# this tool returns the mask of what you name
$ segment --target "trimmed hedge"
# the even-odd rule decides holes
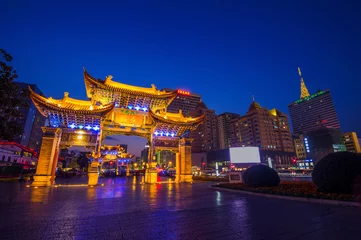
[[[248,168],[243,174],[243,181],[247,186],[252,187],[268,187],[277,186],[280,184],[280,180],[279,176],[277,172],[271,168],[265,165],[254,165]]]
[[[324,192],[333,193],[352,193],[355,183],[356,178],[361,175],[361,155],[349,152],[336,152],[328,155],[322,159],[316,164],[312,173],[312,178],[313,182],[317,187],[320,191]]]
[[[206,176],[193,176],[193,180],[204,181],[208,181],[223,182],[228,182],[228,178],[224,177],[207,176]]]

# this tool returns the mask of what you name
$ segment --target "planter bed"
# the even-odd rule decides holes
[[[318,191],[316,187],[313,183],[301,182],[281,182],[280,186],[272,187],[249,187],[244,184],[236,183],[223,183],[215,186],[222,188],[238,190],[251,192],[267,194],[283,196],[299,197],[306,198],[322,199],[344,201],[356,201],[354,194],[348,194],[326,193]]]

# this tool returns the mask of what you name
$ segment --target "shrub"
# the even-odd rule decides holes
[[[351,193],[353,189],[356,178],[361,174],[361,160],[360,155],[354,153],[348,152],[335,152],[337,153],[332,153],[326,156],[322,159],[316,164],[312,173],[312,177],[313,183],[317,186],[320,191],[332,193]]]
[[[256,165],[249,167],[243,174],[243,180],[246,185],[250,187],[267,187],[278,186],[280,182],[280,180],[279,176],[277,172],[271,168],[265,165]]]

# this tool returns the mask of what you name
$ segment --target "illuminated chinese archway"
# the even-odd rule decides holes
[[[33,186],[47,186],[54,183],[57,160],[59,149],[75,145],[82,145],[92,150],[94,159],[89,170],[89,185],[98,185],[98,169],[101,145],[106,136],[117,134],[139,136],[147,139],[149,144],[149,160],[144,182],[153,183],[157,181],[155,153],[162,150],[169,150],[176,153],[176,182],[192,182],[191,165],[191,139],[185,137],[187,132],[193,130],[203,121],[204,115],[196,117],[185,117],[181,111],[174,113],[165,112],[167,107],[177,95],[177,91],[168,92],[159,90],[153,85],[149,88],[128,85],[113,81],[110,75],[104,80],[96,80],[84,70],[84,79],[88,101],[80,100],[69,97],[69,93],[65,92],[63,99],[46,98],[37,94],[29,86],[31,98],[37,108],[49,121],[49,126],[43,128],[44,135],[39,157],[38,166],[33,182]]]

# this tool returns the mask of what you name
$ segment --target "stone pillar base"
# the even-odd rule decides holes
[[[154,169],[147,169],[145,173],[145,175],[144,182],[147,183],[157,183],[158,181],[158,174],[156,170]]]
[[[94,186],[98,185],[98,180],[99,176],[98,171],[98,165],[99,165],[98,161],[95,160],[91,162],[90,168],[88,174],[88,185],[90,186]]]
[[[98,185],[98,177],[99,177],[97,172],[91,172],[89,173],[88,174],[88,185],[90,186],[94,186]]]
[[[30,185],[33,187],[43,187],[50,186],[52,185],[51,180],[51,175],[47,176],[34,175],[34,180],[32,184]]]
[[[180,182],[187,182],[191,183],[193,182],[193,178],[192,174],[180,174],[179,181]]]

